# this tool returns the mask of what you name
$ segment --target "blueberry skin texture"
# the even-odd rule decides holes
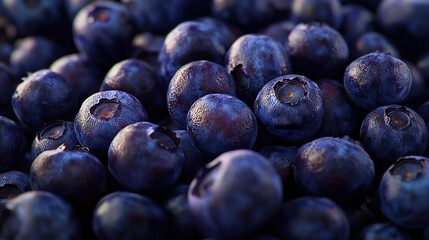
[[[73,24],[73,37],[75,45],[80,52],[92,62],[103,67],[109,67],[115,63],[125,59],[131,55],[132,47],[132,40],[135,34],[135,28],[129,13],[123,4],[111,1],[96,1],[87,5],[80,10],[74,19]]]
[[[70,119],[75,113],[77,102],[75,91],[71,83],[60,75],[47,69],[43,69],[29,75],[26,79],[17,86],[11,100],[13,109],[17,118],[28,127],[35,131],[42,129],[44,124],[57,119]]]
[[[27,174],[23,172],[19,171],[7,171],[9,172],[0,173],[0,199],[12,199],[23,193],[31,190],[30,176]]]
[[[135,193],[119,191],[111,193],[102,198],[97,204],[94,211],[92,223],[93,229],[97,239],[100,240],[107,240],[122,239],[126,240],[137,239],[166,239],[166,234],[169,228],[165,212],[159,205],[150,198]]]
[[[361,35],[367,32],[374,31],[375,29],[375,16],[373,12],[359,4],[346,4],[348,5],[343,5],[342,10],[342,22],[339,31],[347,42],[348,46],[352,46]]]
[[[48,68],[50,64],[63,55],[63,51],[60,46],[56,44],[47,38],[39,36],[31,37],[32,36],[21,39],[19,42],[16,42],[14,49],[10,56],[10,64],[13,72],[15,76],[19,79],[26,76],[30,73],[37,71],[41,69]]]
[[[36,2],[21,0],[5,0],[2,4],[6,13],[13,21],[14,27],[15,25],[19,37],[38,35],[52,35],[61,31],[61,27],[64,27],[64,23],[66,19],[63,14],[63,5],[61,0],[41,0]]]
[[[304,141],[313,135],[322,123],[324,112],[324,106],[322,93],[316,83],[304,76],[293,74],[279,76],[265,84],[258,94],[254,104],[254,109],[255,115],[265,131],[268,135],[282,143],[291,143]]]
[[[428,131],[424,120],[414,111],[407,107],[399,105],[388,105],[377,108],[369,113],[361,123],[360,134],[360,140],[366,150],[375,162],[385,169],[391,165],[395,160],[402,156],[411,155],[421,155],[425,150],[428,143]]]
[[[291,18],[296,24],[301,23],[308,23],[315,22],[324,23],[329,25],[334,28],[339,28],[342,21],[342,5],[340,0],[294,0],[291,7]]]
[[[232,75],[236,85],[238,98],[246,103],[250,106],[252,106],[259,91],[267,82],[276,77],[291,73],[291,64],[284,48],[273,39],[265,35],[257,34],[246,34],[237,39],[231,46],[226,55],[226,65],[228,73]]]
[[[370,188],[375,175],[375,170],[373,161],[365,150],[359,146],[344,139],[329,137],[322,137],[307,143],[303,145],[298,149],[297,158],[293,167],[295,181],[296,181],[303,191],[309,195],[327,197],[335,201],[341,205],[347,205],[359,199],[363,198]]]
[[[343,73],[349,57],[349,50],[347,44],[341,34],[331,27],[323,24],[306,24],[300,23],[291,32],[288,37],[288,53],[292,64],[293,72],[296,74],[303,74],[311,79],[335,77]]]
[[[30,191],[20,195],[13,199],[7,202],[4,210],[0,214],[2,220],[2,224],[0,228],[0,237],[5,239],[30,240],[54,239],[63,240],[77,240],[81,239],[81,231],[78,220],[74,214],[74,210],[71,205],[59,197],[51,193],[43,191]]]
[[[414,53],[418,54],[422,51],[426,50],[429,45],[428,38],[429,40],[429,26],[426,24],[429,20],[429,15],[427,14],[429,10],[429,2],[416,0],[407,1],[393,0],[386,0],[381,2],[376,12],[377,22],[380,27],[396,44],[399,48],[403,50],[402,52],[407,54]],[[398,12],[397,9],[405,9],[408,11],[402,11]]]
[[[26,151],[26,138],[24,130],[20,127],[12,120],[2,116],[0,116],[0,173],[11,169],[23,159]]]
[[[207,237],[212,237],[216,239],[239,239],[245,235],[253,231],[265,221],[277,210],[281,203],[283,191],[280,177],[272,165],[261,155],[251,150],[240,149],[226,152],[220,155],[208,164],[200,171],[192,182],[189,189],[188,196],[190,211],[197,229]]]
[[[393,224],[389,223],[375,223],[365,227],[361,232],[359,238],[358,236],[357,240],[374,240],[381,239],[402,240],[411,240],[412,238],[407,232]]]
[[[210,161],[204,157],[192,142],[192,141],[187,130],[175,130],[174,132],[179,140],[185,157],[185,163],[182,172],[181,181],[189,184],[193,179],[198,170],[207,164]]]
[[[380,209],[391,221],[400,226],[409,229],[416,229],[423,228],[429,224],[429,208],[427,201],[429,194],[428,188],[429,180],[429,159],[421,156],[405,156],[400,158],[386,170],[382,177],[378,191],[380,202]]]
[[[267,24],[276,20],[283,20],[288,17],[292,2],[289,0],[284,1],[272,0],[251,0],[247,1],[235,0],[214,0],[212,4],[212,15],[216,18],[220,19],[231,24],[237,25],[241,29],[246,32],[254,32],[259,30]]]
[[[117,63],[109,70],[100,86],[100,91],[118,90],[130,93],[138,99],[144,106],[150,120],[153,121],[160,120],[166,113],[166,91],[167,87],[159,77],[156,71],[149,65],[143,61],[136,59],[127,59]]]
[[[15,90],[17,84],[19,83],[15,77],[9,65],[8,65],[4,63],[0,63],[0,86],[2,86],[0,89],[0,116],[10,117],[14,115],[13,112],[11,105],[11,99],[12,95]]]
[[[179,68],[187,63],[198,60],[205,60],[214,62],[218,64],[223,64],[226,51],[223,41],[213,29],[212,25],[205,23],[194,21],[187,21],[179,24],[167,34],[163,45],[159,55],[158,60],[161,66],[160,73],[167,83],[168,83]]]
[[[111,142],[108,153],[108,166],[111,173],[124,189],[135,192],[139,192],[148,195],[153,195],[162,194],[166,192],[175,185],[181,175],[183,167],[185,163],[185,157],[178,138],[176,137],[174,133],[164,127],[148,122],[139,122],[130,125],[122,129]]]
[[[106,155],[111,142],[118,132],[124,127],[133,123],[143,121],[147,121],[148,117],[145,109],[135,96],[125,92],[116,90],[97,92],[86,99],[82,104],[79,111],[75,117],[74,126],[76,136],[81,145],[87,147],[97,155],[104,156]]]
[[[106,175],[104,167],[98,158],[91,154],[86,150],[77,149],[68,151],[64,145],[56,149],[43,152],[35,158],[31,166],[30,173],[31,185],[33,190],[49,191],[61,197],[69,202],[78,209],[85,209],[96,203],[105,192],[106,186]]]
[[[98,92],[101,83],[103,79],[104,75],[100,69],[93,64],[81,54],[77,53],[61,56],[51,64],[49,68],[50,70],[59,74],[71,82],[75,89],[79,99],[79,103],[82,103],[86,98],[95,93]]]
[[[324,114],[322,123],[313,136],[315,138],[328,136],[335,137],[342,137],[346,135],[351,135],[356,127],[358,126],[359,120],[359,109],[351,100],[348,96],[344,88],[343,84],[335,80],[329,79],[324,79],[316,81],[316,82],[322,92],[324,105]]]
[[[80,144],[75,134],[74,129],[74,122],[66,121],[57,121],[51,124],[50,124],[37,133],[33,141],[31,151],[34,158],[44,151],[48,150],[52,150],[57,148],[63,144],[67,149],[71,149],[76,146]]]
[[[270,221],[271,228],[273,228],[273,232],[282,239],[299,240],[312,240],[321,239],[344,240],[349,239],[350,233],[350,225],[346,216],[341,207],[328,198],[307,196],[294,199],[283,204]]]
[[[345,89],[351,100],[357,105],[362,108],[370,111],[380,106],[397,103],[405,99],[409,93],[411,88],[412,80],[411,72],[406,63],[386,53],[370,53],[356,59],[348,65],[345,71],[343,81]]]
[[[350,53],[351,59],[355,59],[364,55],[374,52],[379,52],[388,53],[392,56],[399,59],[401,56],[399,51],[393,43],[383,35],[377,32],[366,32],[359,37],[353,45],[350,45]]]
[[[237,98],[226,94],[209,94],[200,98],[192,104],[187,116],[187,130],[193,143],[207,159],[212,159],[224,152],[237,149],[248,149],[252,148],[256,140],[258,130],[256,117],[248,106],[243,102]]]
[[[228,94],[234,96],[236,95],[236,86],[232,77],[223,66],[209,61],[201,60],[189,63],[181,67],[174,75],[169,84],[167,92],[167,99],[168,111],[171,117],[182,129],[186,129],[186,122],[187,114],[192,104],[199,98],[208,94],[217,93]]]

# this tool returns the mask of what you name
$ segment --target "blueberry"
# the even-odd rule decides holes
[[[145,106],[150,121],[159,120],[166,114],[166,107],[165,98],[167,86],[161,80],[154,69],[146,63],[137,59],[127,59],[115,64],[107,73],[100,87],[100,91],[118,90],[130,93],[134,96]]]
[[[96,203],[101,196],[105,193],[106,185],[106,176],[104,168],[101,161],[84,149],[78,148],[73,150],[69,150],[63,145],[56,149],[43,152],[35,158],[30,171],[31,186],[33,190],[49,191],[61,197],[69,202],[78,209],[86,209]]]
[[[382,0],[342,0],[340,1],[344,4],[358,4],[366,8],[367,8],[372,11],[376,11],[379,5]]]
[[[362,34],[356,41],[354,44],[350,45],[350,55],[351,59],[355,59],[364,55],[374,52],[380,52],[387,53],[396,58],[400,58],[400,54],[398,50],[394,44],[388,39],[383,35],[377,32],[370,31]]]
[[[344,240],[349,239],[350,228],[349,223],[341,207],[331,200],[327,198],[304,196],[284,203],[268,223],[273,230],[272,231],[282,239],[295,240],[312,240],[321,239]]]
[[[246,32],[253,32],[259,30],[267,24],[275,20],[281,19],[282,20],[287,17],[291,7],[291,1],[287,0],[286,1],[268,0],[250,0],[246,1],[238,0],[214,0],[212,4],[212,15],[217,18],[238,26]]]
[[[60,75],[47,69],[43,69],[29,75],[26,79],[17,86],[12,98],[12,106],[15,113],[20,122],[35,131],[42,129],[44,124],[54,120],[61,119],[67,120],[71,118],[75,113],[77,102],[75,91],[71,83]]]
[[[63,0],[65,9],[69,22],[73,22],[74,17],[76,16],[80,9],[81,9],[86,5],[92,2],[97,1],[95,0]]]
[[[187,114],[192,104],[199,98],[211,93],[221,93],[235,96],[236,92],[236,87],[231,75],[226,70],[224,67],[213,62],[202,60],[189,63],[183,66],[175,73],[168,86],[167,97],[168,110],[171,117],[182,129],[186,129],[186,120]]]
[[[236,39],[242,35],[242,33],[239,28],[238,29],[235,25],[229,24],[219,19],[212,17],[207,16],[205,17],[201,17],[196,19],[197,22],[200,22],[205,24],[214,31],[215,34],[219,36],[221,41],[225,47],[225,49],[229,49],[230,47]]]
[[[54,0],[40,0],[36,1],[18,0],[6,0],[2,2],[7,14],[12,20],[17,29],[18,36],[23,37],[23,36],[46,35],[53,35],[58,33],[64,27],[66,18],[64,18],[62,1]]]
[[[108,166],[111,173],[124,189],[135,192],[140,192],[146,195],[152,195],[162,194],[166,192],[175,185],[181,175],[185,160],[184,154],[180,144],[179,140],[174,133],[164,127],[148,122],[137,122],[124,128],[115,136],[110,145],[108,153]]]
[[[345,71],[343,80],[345,89],[351,100],[360,107],[367,110],[372,110],[379,106],[391,104],[399,102],[405,99],[409,93],[411,88],[412,80],[411,72],[407,65],[401,60],[385,53],[370,53],[356,59],[351,63],[350,63]]]
[[[0,199],[12,199],[23,193],[31,190],[30,177],[29,175],[23,172],[17,171],[9,171],[0,174]]]
[[[344,88],[343,84],[335,80],[329,79],[324,79],[316,81],[316,82],[322,93],[324,106],[324,114],[322,123],[313,136],[315,138],[328,136],[337,137],[342,137],[346,135],[351,135],[359,122],[359,109],[349,98]]]
[[[188,195],[189,185],[177,185],[168,195],[163,202],[163,206],[169,218],[170,222],[170,231],[169,235],[171,239],[180,240],[195,239],[197,235],[197,232],[195,228],[194,223],[191,216],[188,200]]]
[[[411,240],[412,238],[407,232],[397,226],[390,223],[375,223],[370,225],[369,225],[364,228],[357,239],[360,240],[376,240],[381,239],[402,240]]]
[[[19,83],[15,77],[9,65],[2,63],[0,63],[0,86],[2,86],[0,90],[0,116],[3,116],[10,117],[14,116],[13,111],[11,105],[11,98],[17,84]]]
[[[50,64],[63,55],[63,51],[60,46],[45,37],[38,36],[30,37],[32,36],[21,39],[15,43],[14,49],[10,56],[10,64],[14,74],[18,78],[26,77],[30,73],[37,71],[41,69],[48,68]]]
[[[186,10],[184,3],[187,1],[177,0],[151,1],[129,0],[120,0],[126,8],[130,12],[137,29],[141,32],[150,32],[160,34],[164,34],[170,30],[175,26],[185,20],[185,15],[184,11]]]
[[[424,74],[416,65],[409,61],[403,61],[406,63],[410,70],[412,75],[412,83],[410,91],[406,98],[404,100],[399,103],[402,105],[404,105],[413,109],[416,110],[427,99],[426,90],[426,81],[424,75]]]
[[[166,235],[169,229],[165,212],[159,205],[149,198],[135,193],[125,192],[114,192],[104,197],[98,202],[93,215],[92,225],[97,239],[110,240],[114,240],[121,239],[125,240],[138,239],[155,239],[159,240],[166,239]]]
[[[427,13],[429,10],[429,2],[413,0],[412,1],[390,0],[385,0],[380,3],[376,14],[377,18],[377,23],[381,28],[395,43],[399,48],[403,50],[402,52],[411,56],[415,53],[418,54],[429,47],[429,26],[426,24],[429,20],[429,16]],[[406,9],[406,11],[397,11],[397,9]]]
[[[368,114],[362,122],[360,130],[360,139],[365,149],[376,163],[376,164],[385,169],[391,165],[397,158],[407,155],[421,155],[424,151],[428,143],[428,131],[424,120],[414,111],[407,107],[399,105],[388,105],[377,108]]]
[[[429,101],[426,101],[419,106],[417,110],[418,115],[423,119],[427,127],[429,123]]]
[[[261,88],[270,80],[279,76],[291,73],[291,64],[284,48],[273,39],[265,35],[257,34],[246,34],[237,39],[232,45],[226,55],[226,66],[229,73],[233,76],[237,90],[237,97],[252,107],[256,96]]]
[[[342,22],[340,26],[339,31],[347,42],[348,46],[352,46],[361,35],[368,32],[375,30],[375,17],[373,12],[363,6],[359,4],[347,4],[342,7]]]
[[[208,160],[204,157],[193,143],[189,135],[188,131],[184,130],[175,130],[174,132],[179,140],[185,157],[185,161],[184,166],[182,172],[181,181],[184,181],[186,183],[190,183],[199,169],[208,163]]]
[[[123,4],[111,1],[95,1],[82,8],[77,14],[73,22],[73,36],[74,42],[79,51],[92,62],[104,68],[109,68],[113,64],[127,58],[131,55],[132,47],[132,40],[135,34],[135,28],[129,13]]]
[[[318,22],[327,24],[334,28],[338,28],[340,26],[342,19],[342,5],[340,0],[294,0],[292,4],[291,11],[291,19],[296,23],[305,23]]]
[[[133,40],[133,46],[134,50],[133,51],[132,58],[141,60],[145,62],[151,66],[154,70],[158,72],[160,67],[158,60],[158,56],[164,42],[165,36],[161,35],[154,34],[150,32],[145,32],[136,35]]]
[[[288,44],[288,36],[293,29],[296,25],[295,23],[289,20],[285,20],[287,21],[276,22],[272,23],[265,28],[260,31],[260,33],[268,36],[272,38],[282,45],[283,46],[287,46]]]
[[[223,65],[226,49],[218,33],[213,30],[213,26],[207,23],[192,21],[187,21],[181,23],[169,32],[166,37],[160,53],[158,59],[161,65],[160,73],[164,77],[165,81],[169,82],[177,70],[182,66],[190,62],[198,60],[208,60]]]
[[[42,191],[30,191],[20,195],[13,199],[6,202],[5,208],[0,211],[0,238],[5,239],[23,239],[36,240],[47,239],[70,240],[77,240],[81,239],[81,232],[79,222],[74,214],[72,206],[59,197],[51,193]]]
[[[298,148],[294,146],[287,147],[283,146],[271,145],[272,146],[267,146],[261,149],[259,153],[266,157],[273,166],[277,171],[281,177],[284,188],[285,187],[292,172],[292,167],[295,162],[297,155]]]
[[[49,68],[50,70],[59,74],[71,82],[75,89],[79,99],[79,103],[82,103],[86,98],[95,93],[99,90],[99,87],[103,79],[103,74],[99,68],[98,68],[81,54],[75,53],[74,54],[66,55],[59,58],[52,63]]]
[[[254,105],[254,111],[257,118],[268,135],[283,143],[287,143],[300,142],[304,141],[313,135],[322,123],[324,113],[322,93],[316,83],[306,77],[301,75],[289,74],[273,79],[263,86],[256,98]]]
[[[78,113],[75,118],[74,127],[77,138],[82,146],[89,147],[91,151],[100,157],[106,157],[110,143],[115,136],[123,127],[136,122],[145,121],[148,119],[146,111],[142,104],[138,100],[137,98],[130,94],[122,91],[114,90],[97,92],[86,99],[82,104]]]
[[[44,128],[39,132],[37,134],[33,141],[31,151],[34,158],[44,151],[48,150],[52,150],[57,148],[63,144],[70,149],[80,144],[76,137],[74,130],[74,123],[69,121],[55,121]]]
[[[404,156],[400,158],[386,170],[381,180],[379,189],[380,207],[381,211],[392,221],[402,227],[409,229],[423,228],[429,224],[429,205],[426,203],[429,196],[428,186],[429,182],[428,177],[429,179],[429,159],[421,156]]]
[[[243,102],[237,98],[226,94],[209,94],[200,98],[193,103],[187,115],[187,130],[193,143],[207,159],[212,159],[224,152],[236,149],[248,149],[252,148],[255,142],[258,130],[255,116],[249,107]]]
[[[0,116],[0,173],[11,169],[23,159],[26,149],[26,138],[24,130],[12,120],[2,116]]]
[[[370,188],[375,174],[374,164],[372,160],[365,150],[359,146],[344,139],[329,137],[323,137],[304,144],[298,149],[297,158],[293,167],[294,173],[294,177],[299,186],[309,195],[328,197],[342,205],[346,205],[363,198]]]
[[[245,235],[253,231],[271,216],[277,209],[280,205],[282,197],[282,186],[280,177],[272,166],[265,157],[251,150],[236,150],[226,152],[222,154],[205,166],[197,175],[190,186],[188,194],[189,206],[196,228],[206,236],[218,239],[240,239]]]
[[[335,77],[343,72],[349,57],[349,49],[344,39],[339,32],[327,25],[323,24],[322,25],[314,23],[306,24],[300,23],[291,32],[288,37],[288,53],[291,59],[293,72],[296,74],[301,74],[311,78],[326,78]]]

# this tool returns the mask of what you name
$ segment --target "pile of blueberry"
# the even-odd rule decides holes
[[[0,240],[141,240],[330,240],[429,239],[429,84],[429,1],[422,0],[0,0]]]

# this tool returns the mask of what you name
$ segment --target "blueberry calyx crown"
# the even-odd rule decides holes
[[[400,131],[405,129],[409,127],[411,124],[411,119],[409,113],[409,111],[403,106],[399,107],[388,107],[384,112],[384,117],[386,125],[390,125],[393,128]]]
[[[65,123],[63,121],[59,121],[51,124],[44,128],[38,135],[38,139],[58,139],[62,137],[66,131]]]
[[[150,138],[154,141],[162,148],[168,150],[175,150],[179,148],[180,142],[180,141],[174,133],[168,129],[162,126],[158,126],[154,129],[150,130],[149,135]]]
[[[5,185],[0,187],[0,199],[11,199],[17,196],[23,192],[17,185],[11,184],[5,184]]]
[[[104,98],[99,100],[99,102],[90,108],[90,113],[96,117],[98,119],[109,120],[114,117],[115,113],[116,114],[120,107],[120,103],[119,99],[116,98],[112,99],[104,99]]]
[[[204,195],[206,195],[206,193],[210,193],[211,187],[213,184],[215,177],[216,176],[221,164],[221,162],[219,162],[214,165],[209,167],[205,167],[205,168],[200,170],[197,174],[197,181],[195,186],[192,192],[192,194],[200,197]]]
[[[294,105],[298,104],[299,102],[305,98],[306,98],[307,94],[308,94],[306,89],[307,83],[300,78],[299,77],[295,77],[292,79],[283,79],[283,80],[276,83],[274,87],[275,95],[276,97],[280,102],[289,104]]]
[[[425,168],[426,162],[425,160],[420,160],[413,158],[401,158],[397,160],[397,161],[389,171],[389,173],[393,176],[399,177],[401,179],[407,181],[412,181],[419,178],[423,173]]]
[[[236,65],[231,72],[231,74],[238,88],[245,89],[249,89],[250,87],[249,81],[246,75],[243,70],[243,65],[241,64]]]
[[[109,9],[105,7],[97,7],[91,11],[88,16],[88,19],[89,23],[100,22],[106,22],[109,20],[109,16],[108,11]]]

